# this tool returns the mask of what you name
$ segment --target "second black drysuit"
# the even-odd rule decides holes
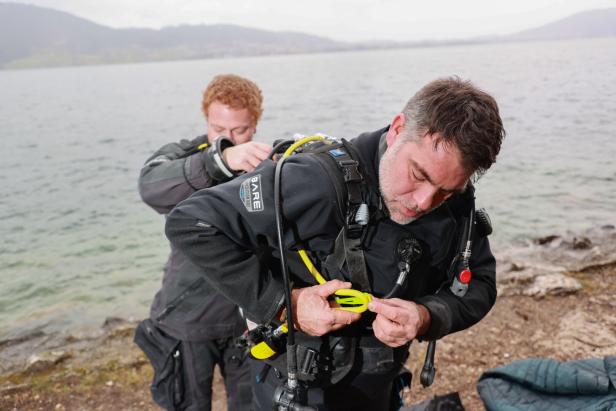
[[[150,309],[150,319],[143,321],[138,329],[135,340],[148,355],[155,371],[152,392],[155,402],[169,410],[203,411],[211,409],[214,366],[219,365],[225,381],[228,409],[237,411],[251,409],[250,371],[242,352],[234,344],[235,338],[241,335],[246,327],[245,321],[240,314],[237,306],[221,295],[203,279],[200,269],[172,244],[170,254],[164,269],[162,286],[156,295]],[[164,145],[147,160],[141,171],[139,181],[139,192],[144,202],[161,214],[166,214],[178,203],[200,189],[218,184],[207,171],[211,159],[198,147],[208,141],[206,135],[197,138]]]

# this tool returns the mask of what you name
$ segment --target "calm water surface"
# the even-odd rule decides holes
[[[1,143],[0,179],[0,340],[36,330],[55,331],[100,325],[106,316],[143,317],[159,284],[168,249],[163,233],[164,219],[140,202],[136,187],[138,172],[146,157],[164,143],[201,134],[206,129],[199,108],[201,91],[214,74],[232,72],[247,76],[258,83],[265,95],[265,111],[257,136],[266,142],[300,133],[322,132],[346,138],[385,126],[419,87],[435,77],[455,74],[471,79],[498,99],[508,135],[497,164],[479,183],[478,204],[489,209],[496,231],[493,240],[496,250],[538,235],[580,230],[593,226],[616,223],[616,38],[567,42],[485,45],[365,52],[14,71],[0,71],[0,135]]]

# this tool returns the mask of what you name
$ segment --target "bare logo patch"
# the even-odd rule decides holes
[[[239,192],[240,198],[246,208],[250,212],[259,212],[264,210],[264,205],[262,195],[261,180],[261,176],[262,175],[258,174],[247,179],[241,184]]]

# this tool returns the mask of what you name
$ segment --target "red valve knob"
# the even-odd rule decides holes
[[[459,281],[464,284],[468,284],[471,280],[472,276],[472,274],[471,270],[467,269],[465,269],[459,273]]]

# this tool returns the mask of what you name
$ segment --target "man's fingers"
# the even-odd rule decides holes
[[[323,335],[331,331],[339,329],[360,319],[361,314],[332,308],[327,298],[338,290],[352,287],[351,283],[338,280],[332,280],[323,284],[301,289],[293,289],[292,294],[295,302],[294,319],[298,325],[298,328],[310,335],[319,336]]]
[[[400,338],[405,336],[406,334],[403,326],[397,323],[392,321],[381,315],[377,315],[373,323],[373,327],[378,328],[381,332],[385,334],[390,338]]]
[[[252,141],[253,145],[257,147],[260,150],[269,154],[273,148],[272,145],[265,143],[256,141]]]
[[[249,171],[249,172],[256,168],[261,162],[261,159],[257,157],[259,156],[253,155],[247,159],[247,162],[249,166],[251,169],[245,171]]]
[[[407,309],[411,306],[416,304],[414,302],[398,298],[393,298],[389,299],[382,299],[381,302],[385,302],[384,303],[393,307],[397,307]]]
[[[255,154],[263,160],[264,159],[268,157],[272,149],[272,147],[268,145],[260,144],[260,145],[256,147]]]
[[[236,147],[241,147],[245,152],[249,153],[258,157],[262,160],[267,158],[272,149],[271,145],[264,143],[252,141],[253,142],[248,142]]]
[[[247,153],[250,157],[253,157],[259,160],[259,162],[267,158],[269,154],[269,151],[265,151],[257,148],[258,149],[254,149]]]
[[[369,304],[368,307],[370,311],[380,314],[392,321],[399,322],[397,323],[403,322],[404,318],[403,318],[405,311],[400,308],[403,308],[396,305],[391,305],[386,303],[387,300],[378,299],[374,298]]]
[[[373,300],[381,303],[388,306],[394,307],[398,307],[403,308],[408,306],[409,302],[410,301],[400,299],[398,298],[382,299],[374,297]]]
[[[352,287],[352,284],[349,282],[343,282],[339,280],[332,280],[317,286],[315,286],[318,295],[325,298],[335,293],[339,289],[347,289]]]
[[[249,172],[255,169],[263,160],[267,158],[272,148],[266,143],[248,142],[246,143],[228,148],[223,153],[223,157],[230,167],[235,170],[243,170]]]
[[[408,339],[402,326],[389,320],[382,315],[378,315],[372,325],[375,337],[387,345],[393,347],[401,346],[408,342]]]
[[[361,315],[358,313],[348,311],[339,309],[333,309],[333,321],[334,325],[342,325],[340,326],[348,325],[360,319]]]

